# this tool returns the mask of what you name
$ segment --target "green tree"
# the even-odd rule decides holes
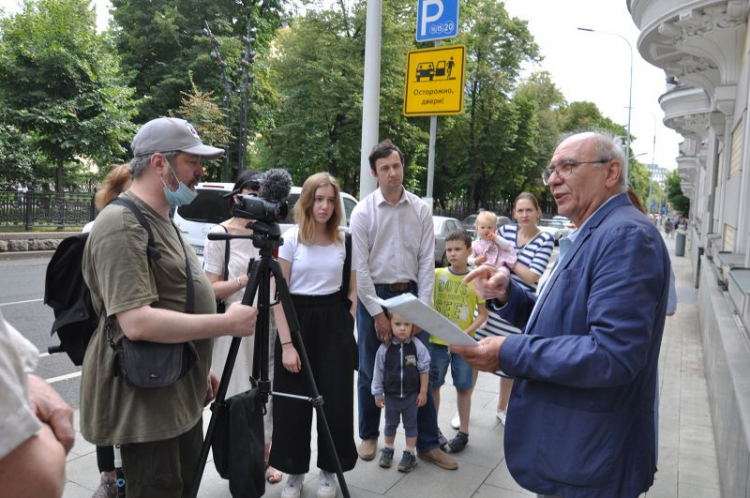
[[[267,146],[271,148],[270,165],[289,168],[297,185],[315,171],[326,171],[339,178],[346,191],[354,185],[351,165],[358,165],[361,127],[361,102],[363,69],[361,53],[363,45],[360,37],[350,25],[353,21],[347,12],[331,9],[317,12],[311,10],[303,17],[291,21],[289,27],[280,31],[277,40],[277,57],[271,61],[272,82],[278,93],[278,106],[274,118],[277,126],[267,136]]]
[[[683,194],[681,187],[681,178],[677,170],[671,170],[668,174],[665,182],[667,199],[675,211],[682,213],[683,216],[689,216],[690,206],[690,199]]]
[[[277,91],[278,103],[273,117],[275,126],[264,138],[264,154],[272,166],[289,168],[297,184],[316,171],[327,171],[338,178],[344,189],[350,192],[358,191],[360,161],[366,8],[365,2],[357,2],[348,10],[342,2],[328,9],[307,12],[304,16],[290,20],[289,26],[281,30],[277,38],[271,63],[272,84]],[[425,163],[427,136],[420,125],[409,122],[401,113],[406,53],[414,44],[412,6],[403,0],[383,4],[383,27],[381,57],[380,120],[379,133],[381,138],[392,138],[406,155],[406,185],[420,192]]]
[[[526,22],[508,15],[502,2],[494,0],[470,0],[462,8],[462,34],[458,40],[467,46],[465,101],[465,114],[448,119],[441,136],[438,158],[441,165],[436,171],[436,197],[451,191],[457,185],[462,186],[473,201],[473,209],[498,200],[503,194],[521,187],[532,177],[537,151],[535,142],[538,135],[538,122],[536,118],[536,103],[526,94],[512,95],[523,63],[538,60],[538,48],[528,30]]]
[[[245,0],[112,0],[113,26],[116,30],[117,47],[122,59],[124,68],[130,75],[139,97],[148,97],[139,108],[139,121],[142,122],[177,111],[181,103],[181,95],[193,91],[189,74],[193,77],[195,89],[202,92],[212,92],[212,98],[218,102],[223,101],[225,94],[220,75],[221,71],[211,54],[215,51],[204,30],[207,22],[220,44],[219,52],[225,64],[229,82],[232,83],[229,127],[233,137],[239,137],[240,119],[238,89],[242,79],[237,75],[245,46],[239,37],[247,35],[248,19],[257,32],[252,47],[257,54],[254,64],[250,65],[249,70],[254,79],[248,87],[249,110],[246,121],[251,146],[249,154],[253,153],[252,143],[257,134],[265,134],[273,125],[272,109],[275,105],[275,92],[268,82],[268,59],[271,43],[282,20],[284,0],[267,0],[260,2]],[[229,156],[232,169],[236,169],[238,144],[234,140],[230,145]],[[219,179],[218,169],[210,168],[208,176]],[[224,125],[224,117],[215,116],[215,125]],[[215,147],[228,144],[215,142]]]
[[[0,190],[16,181],[21,180],[34,184],[45,181],[54,175],[54,171],[50,171],[49,163],[36,148],[32,137],[7,124],[0,124]]]
[[[75,161],[78,156],[88,156],[100,163],[114,160],[124,155],[122,144],[132,137],[134,128],[130,121],[134,115],[137,102],[133,98],[133,90],[122,84],[116,53],[104,37],[96,34],[94,12],[90,9],[88,0],[26,0],[20,14],[0,20],[0,94],[2,98],[2,120],[33,139],[34,144],[56,167],[55,185],[58,192],[63,191],[66,162]]]
[[[177,115],[191,123],[204,142],[210,144],[228,144],[234,138],[229,129],[223,122],[224,114],[217,104],[212,99],[213,92],[202,92],[197,88],[190,74],[190,80],[192,87],[192,93],[183,92],[181,105],[176,113],[169,111],[171,116]],[[221,178],[223,169],[223,159],[208,161],[204,164],[207,178]]]

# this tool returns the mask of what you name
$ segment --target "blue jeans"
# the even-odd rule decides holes
[[[430,343],[429,350],[431,358],[429,384],[431,388],[441,388],[445,383],[445,379],[449,365],[450,367],[454,385],[457,391],[467,391],[473,389],[473,368],[459,355],[449,351],[448,346],[432,343]]]
[[[376,337],[374,320],[360,300],[358,300],[357,317],[359,357],[358,384],[359,433],[360,439],[377,439],[380,434],[380,421],[381,409],[376,406],[371,390],[376,353],[381,343]],[[426,404],[418,409],[417,420],[418,432],[417,447],[418,451],[429,451],[439,446],[437,416],[431,391],[428,389]],[[395,292],[376,286],[376,292],[379,298],[386,299],[403,293]],[[416,336],[429,349],[429,333],[421,332]],[[412,284],[411,292],[416,295],[417,291],[416,285]]]

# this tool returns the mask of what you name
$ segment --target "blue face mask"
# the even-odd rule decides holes
[[[165,196],[168,202],[171,207],[176,207],[190,204],[196,197],[197,193],[191,189],[177,178],[173,168],[170,163],[170,170],[175,178],[177,179],[179,184],[177,190],[172,191],[163,179],[164,189]]]

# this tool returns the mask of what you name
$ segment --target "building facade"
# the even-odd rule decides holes
[[[664,70],[668,84],[659,102],[664,112],[664,124],[685,137],[676,154],[682,189],[691,202],[685,257],[692,258],[703,341],[712,420],[717,448],[722,496],[750,498],[750,327],[750,127],[748,116],[750,32],[748,28],[750,0],[626,0],[632,18],[641,32],[637,47],[644,60]]]

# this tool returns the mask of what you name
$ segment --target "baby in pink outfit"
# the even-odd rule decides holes
[[[497,234],[498,224],[498,219],[496,215],[489,211],[482,211],[477,215],[476,222],[476,231],[480,238],[472,243],[472,254],[474,258],[474,262],[476,266],[486,264],[494,267],[508,274],[515,264],[517,260],[517,254],[515,249],[512,244]]]

